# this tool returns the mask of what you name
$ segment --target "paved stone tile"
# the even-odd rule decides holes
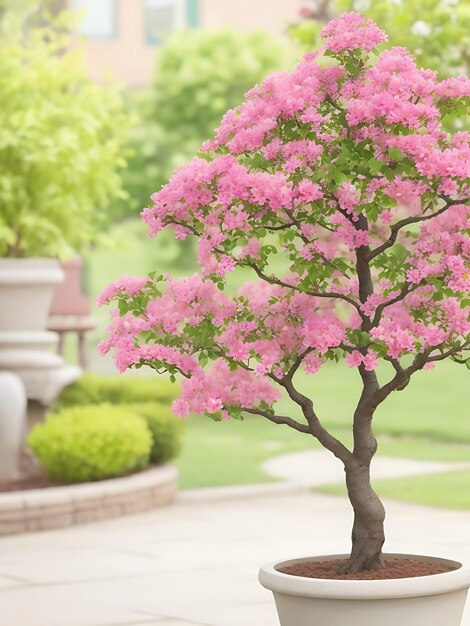
[[[127,626],[210,626],[210,625],[193,622],[169,619],[171,620],[163,619],[163,620],[147,622],[139,622],[134,624],[124,625]],[[112,623],[106,626],[114,626]]]
[[[194,622],[190,622],[178,620],[165,620],[158,622],[154,622],[153,626],[210,626],[206,624],[202,624]]]
[[[139,576],[155,572],[158,567],[156,563],[144,555],[121,552],[111,549],[89,549],[85,546],[65,547],[56,546],[52,551],[46,544],[43,549],[34,552],[26,570],[25,561],[28,550],[14,554],[10,554],[0,558],[0,576],[22,577],[31,584],[52,584],[56,583],[88,581],[118,577],[123,575],[130,576]]]
[[[271,594],[259,586],[257,575],[259,566],[268,561],[306,554],[336,553],[349,550],[351,512],[346,499],[308,493],[263,498],[209,503],[178,504],[169,508],[87,526],[0,539],[0,624],[7,626],[178,626],[274,626],[278,623]],[[443,511],[393,502],[387,502],[388,551],[416,552],[470,559],[470,513]],[[1,587],[1,580],[10,576],[31,581],[27,587]],[[470,626],[470,609],[461,625]]]
[[[210,625],[193,622],[184,621],[171,619],[171,620],[164,619],[163,621],[154,622],[147,624],[141,626],[210,626]],[[140,625],[135,625],[138,626]]]
[[[0,590],[3,589],[22,587],[28,584],[26,580],[0,576]]]

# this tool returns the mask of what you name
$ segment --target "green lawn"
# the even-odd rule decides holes
[[[318,447],[316,440],[290,429],[267,422],[262,418],[250,417],[242,421],[225,421],[218,423],[206,418],[195,416],[186,421],[185,441],[182,453],[175,463],[180,471],[180,487],[184,489],[199,487],[232,485],[268,482],[274,480],[260,469],[263,461],[273,456]]]
[[[314,449],[320,447],[315,439],[282,426],[275,425],[260,418],[250,417],[243,421],[227,421],[216,423],[206,418],[192,417],[186,421],[186,436],[182,453],[175,463],[181,472],[180,486],[184,489],[200,487],[258,483],[274,480],[261,470],[262,462],[271,457],[292,452]],[[465,446],[414,438],[393,438],[382,436],[379,440],[379,454],[398,457],[451,462],[470,461],[470,446]],[[334,434],[349,444],[349,432],[335,430]]]
[[[461,510],[470,510],[470,470],[464,470],[451,472],[414,477],[408,477],[375,481],[374,488],[381,497],[436,507]],[[319,492],[336,495],[346,495],[346,490],[343,484],[325,486],[315,490]]]
[[[442,362],[433,370],[416,373],[408,387],[400,392],[394,392],[378,410],[374,419],[375,433],[399,436],[412,436],[450,442],[470,443],[470,404],[469,400],[470,372],[466,367],[450,362]],[[331,364],[323,367],[318,374],[308,376],[300,375],[298,386],[312,398],[319,418],[330,428],[347,429],[351,427],[352,412],[360,390],[357,372],[343,365],[339,366]],[[293,415],[298,415],[298,411],[285,399],[279,403],[279,409]],[[392,374],[383,368],[379,370],[379,377],[384,383]]]

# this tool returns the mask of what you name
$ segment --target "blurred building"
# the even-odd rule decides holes
[[[300,0],[66,0],[69,9],[81,12],[83,18],[79,26],[79,34],[84,35],[86,59],[91,77],[99,81],[107,72],[111,72],[120,82],[130,86],[141,86],[150,82],[154,66],[155,55],[165,38],[174,30],[185,28],[223,29],[228,27],[243,31],[263,29],[273,34],[282,34],[288,24],[298,19],[298,12],[305,3]]]

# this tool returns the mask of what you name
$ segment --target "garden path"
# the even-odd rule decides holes
[[[268,485],[263,498],[259,489],[235,490],[236,498],[230,498],[230,490],[216,490],[217,498],[210,501],[206,490],[202,498],[181,494],[175,505],[143,514],[77,527],[0,539],[0,624],[7,626],[274,626],[278,623],[271,594],[258,585],[257,574],[259,565],[270,560],[304,554],[331,553],[348,550],[351,519],[351,511],[346,499],[308,492],[295,485],[290,493],[273,490],[275,486]],[[387,550],[439,555],[470,560],[470,513],[432,509],[390,501],[387,505]],[[470,606],[462,625],[470,626]]]
[[[341,483],[344,479],[344,472],[342,463],[327,450],[319,450],[292,453],[271,458],[263,463],[262,468],[268,475],[307,487],[317,487],[323,485]],[[432,474],[470,468],[470,463],[456,462],[446,462],[424,461],[381,456],[376,456],[372,463],[372,472],[374,479],[381,479]]]

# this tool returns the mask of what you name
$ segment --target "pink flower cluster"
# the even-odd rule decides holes
[[[147,278],[142,278],[125,274],[115,281],[107,286],[97,299],[98,307],[108,303],[117,295],[121,293],[129,296],[136,294],[147,284],[148,280]]]
[[[366,51],[371,51],[379,44],[387,40],[385,32],[378,27],[372,20],[368,19],[357,13],[344,13],[338,18],[330,21],[328,25],[322,30],[321,35],[322,39],[325,40],[327,48],[333,52],[337,52],[360,49]]]
[[[182,384],[182,397],[175,401],[172,407],[176,415],[181,418],[187,417],[190,413],[203,414],[215,414],[220,412],[225,419],[231,417],[225,407],[234,406],[244,408],[256,407],[261,402],[271,405],[280,398],[280,393],[267,379],[256,378],[243,368],[230,369],[227,363],[223,360],[217,360],[209,371],[199,370],[189,379],[185,379]]]
[[[379,361],[375,352],[370,350],[364,355],[357,350],[353,350],[353,351],[347,354],[346,359],[349,367],[358,367],[362,365],[366,371],[372,371],[379,365]]]

